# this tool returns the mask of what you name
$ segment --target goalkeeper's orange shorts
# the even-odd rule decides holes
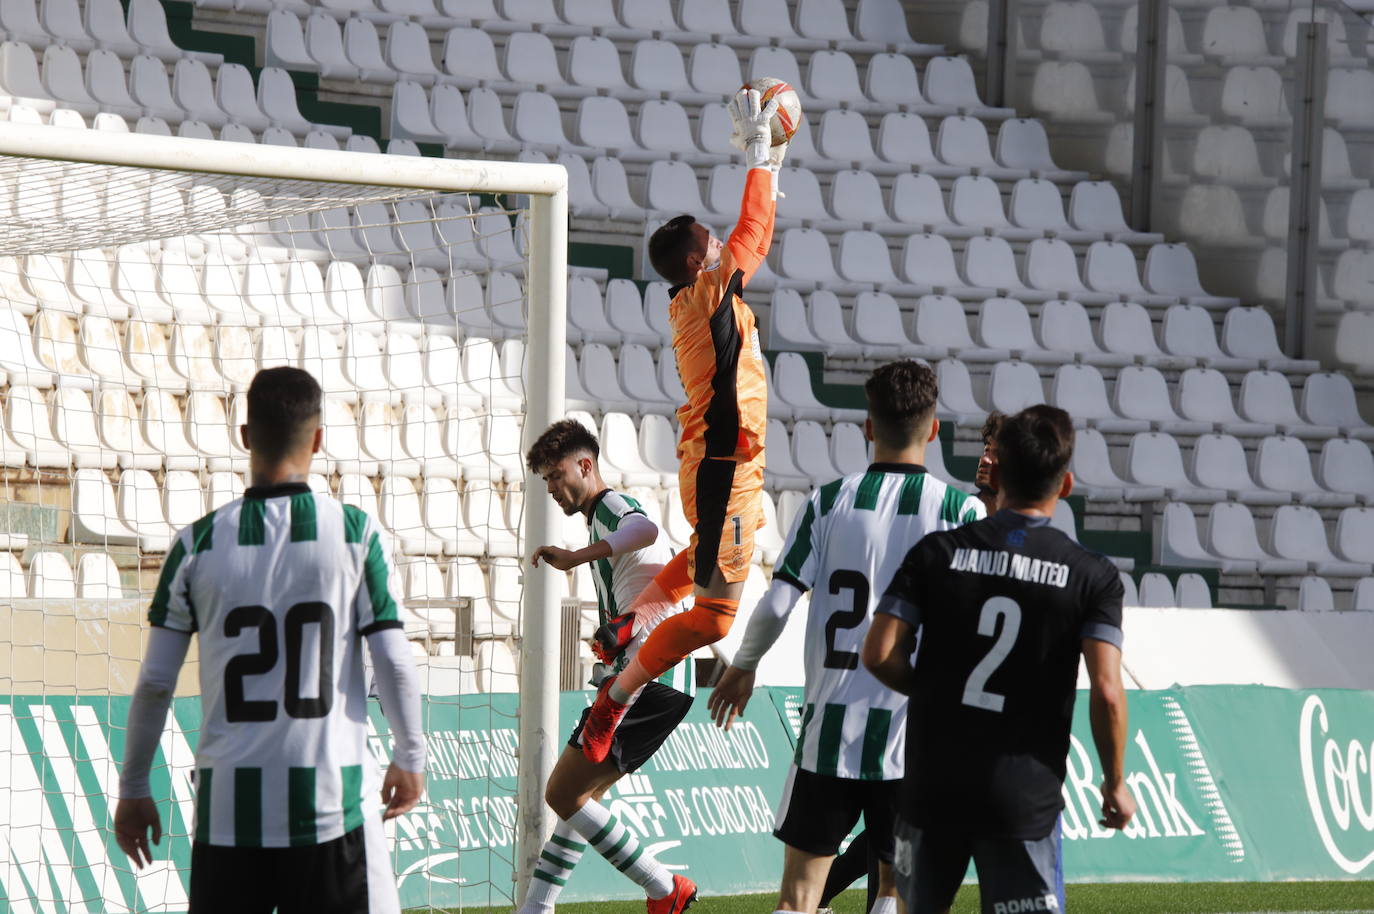
[[[688,549],[689,572],[694,583],[702,587],[709,586],[715,569],[720,569],[723,580],[729,583],[743,582],[747,577],[753,554],[755,531],[764,524],[761,502],[764,467],[762,459],[741,462],[730,459],[704,457],[684,460],[679,469],[680,491],[684,513],[693,530]]]

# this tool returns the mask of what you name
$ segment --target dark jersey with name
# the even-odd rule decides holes
[[[900,617],[922,630],[907,723],[907,752],[902,815],[911,825],[995,837],[1038,839],[1049,834],[1062,807],[1061,799],[1082,638],[1093,638],[1121,646],[1123,588],[1117,570],[1105,557],[1085,549],[1042,519],[1004,510],[987,519],[923,538],[907,555],[876,611]]]

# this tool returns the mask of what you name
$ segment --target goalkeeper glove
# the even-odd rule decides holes
[[[745,152],[746,167],[750,168],[769,167],[772,163],[772,135],[771,120],[778,107],[778,99],[773,99],[766,105],[761,105],[761,97],[758,91],[746,88],[739,91],[731,100],[727,107],[734,126],[731,142]]]

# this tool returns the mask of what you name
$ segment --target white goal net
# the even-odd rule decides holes
[[[135,161],[140,148],[180,170],[0,153],[0,821],[0,907],[10,911],[185,911],[189,881],[193,757],[200,717],[194,645],[155,762],[153,785],[166,832],[152,867],[135,876],[115,844],[111,824],[128,705],[146,633],[145,614],[173,533],[241,494],[251,482],[240,434],[248,382],[260,368],[289,364],[311,371],[326,392],[324,445],[309,477],[312,489],[368,511],[387,531],[402,592],[405,630],[422,671],[431,763],[426,800],[391,830],[404,907],[421,909],[508,905],[515,896],[518,774],[537,780],[552,749],[538,741],[526,760],[515,751],[522,724],[539,734],[553,712],[541,707],[556,686],[558,641],[526,608],[571,595],[576,583],[523,565],[530,520],[547,535],[552,515],[526,512],[525,425],[561,413],[562,335],[563,225],[540,228],[539,193],[550,173],[491,169],[363,154],[276,150],[134,136],[105,159]],[[385,720],[373,702],[374,749],[383,764],[390,755]],[[529,328],[558,326],[553,359]],[[369,183],[367,175],[446,175],[444,183],[395,177]],[[526,677],[520,660],[532,647],[540,670]],[[0,131],[0,150],[33,149]],[[259,175],[232,172],[235,154]]]

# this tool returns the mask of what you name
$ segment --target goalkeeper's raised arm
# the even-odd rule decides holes
[[[651,632],[622,674],[604,683],[584,727],[582,750],[594,763],[606,758],[613,734],[634,693],[697,649],[720,640],[730,629],[752,558],[754,535],[763,522],[761,506],[767,414],[767,379],[754,316],[741,297],[744,287],[766,258],[773,234],[777,172],[786,153],[786,145],[771,145],[776,100],[762,105],[758,91],[746,87],[731,100],[729,109],[736,129],[731,141],[742,150],[748,168],[739,221],[725,244],[689,214],[677,217],[656,231],[649,241],[649,258],[655,269],[672,283],[669,312],[674,352],[687,402],[676,412],[683,429],[678,449],[680,491],[684,515],[694,528],[688,548],[660,571],[632,611],[654,614],[653,603],[681,601],[690,590],[695,596],[693,608],[665,620]],[[597,650],[609,661],[625,648],[635,627],[613,620],[598,633]]]

